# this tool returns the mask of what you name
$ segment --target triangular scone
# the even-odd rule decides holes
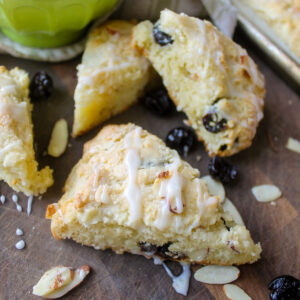
[[[0,180],[4,180],[16,191],[20,191],[28,195],[37,195],[45,192],[49,186],[53,185],[52,171],[48,166],[38,172],[38,164],[35,159],[35,155],[33,147],[33,127],[31,119],[31,114],[32,106],[28,98],[29,88],[29,80],[28,75],[25,71],[15,68],[9,71],[4,67],[0,65]]]
[[[132,124],[126,125],[111,125],[103,128],[94,139],[85,144],[83,157],[72,170],[65,186],[65,193],[58,203],[49,205],[46,216],[51,219],[51,229],[54,236],[59,239],[70,238],[80,243],[100,249],[110,248],[119,254],[125,251],[135,254],[141,254],[147,257],[155,255],[171,259],[197,263],[229,265],[255,262],[260,256],[261,248],[259,244],[254,244],[247,229],[243,226],[237,225],[229,214],[224,212],[217,196],[211,196],[204,182],[198,178],[199,172],[181,159],[176,151],[166,147],[163,141],[139,127]]]
[[[150,65],[146,58],[142,56],[139,52],[130,47],[130,41],[131,31],[134,25],[133,23],[126,21],[116,21],[110,21],[99,27],[92,30],[89,35],[85,51],[83,55],[82,62],[78,67],[78,83],[76,87],[74,96],[75,102],[75,106],[73,132],[73,136],[78,136],[111,117],[125,110],[131,105],[136,103],[150,77]]]
[[[139,24],[134,28],[132,42],[133,47],[140,50],[150,61],[161,76],[170,96],[179,109],[186,113],[190,124],[196,131],[199,139],[204,141],[207,150],[210,156],[228,156],[250,146],[259,122],[263,116],[264,79],[254,63],[245,50],[221,33],[209,22],[181,14],[177,14],[166,9],[161,12],[160,20],[154,25],[150,21],[145,21]]]

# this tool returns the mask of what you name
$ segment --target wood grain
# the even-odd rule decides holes
[[[171,285],[171,281],[161,266],[154,265],[152,261],[133,255],[117,255],[110,251],[99,251],[68,241],[58,241],[53,239],[50,232],[50,222],[44,218],[46,206],[60,199],[63,184],[70,170],[81,156],[83,143],[93,137],[104,124],[79,139],[70,139],[70,145],[64,155],[56,159],[41,155],[47,147],[53,123],[62,116],[68,120],[69,129],[72,125],[73,103],[72,95],[76,82],[76,66],[80,60],[78,59],[65,63],[51,65],[0,55],[0,64],[10,67],[19,66],[30,72],[31,77],[36,71],[45,70],[54,78],[55,92],[49,100],[35,103],[33,117],[37,157],[41,166],[48,164],[54,169],[55,185],[40,199],[34,199],[32,216],[28,217],[25,212],[28,199],[20,194],[20,203],[24,209],[22,213],[17,212],[11,198],[13,191],[4,183],[0,182],[0,194],[6,195],[7,201],[0,209],[0,299],[39,299],[31,294],[32,287],[46,270],[53,266],[60,264],[76,267],[86,264],[91,265],[92,271],[83,284],[68,294],[64,299],[183,299],[184,297],[175,293]],[[300,139],[300,100],[297,94],[259,58],[259,54],[249,51],[266,77],[267,93],[264,119],[261,123],[252,147],[229,159],[239,168],[240,177],[236,184],[226,188],[227,195],[237,206],[254,239],[261,242],[263,249],[261,260],[254,264],[240,267],[241,275],[236,284],[243,288],[253,299],[268,299],[267,283],[274,277],[281,274],[290,274],[300,278],[300,246],[299,242],[300,228],[300,181],[299,177],[300,163],[300,155],[284,149],[288,136]],[[181,125],[184,118],[184,114],[176,113],[164,119],[149,114],[142,105],[138,104],[122,114],[105,123],[124,123],[132,121],[164,139],[170,128]],[[276,184],[283,191],[283,197],[276,202],[276,206],[257,202],[251,193],[251,186],[265,183]],[[189,293],[187,299],[226,299],[221,286],[200,284],[192,278]],[[200,143],[195,150],[186,159],[204,175],[207,175],[208,156]],[[14,246],[19,239],[15,234],[16,227],[23,228],[26,247],[23,251],[16,250]],[[195,158],[199,155],[203,156],[199,163]],[[200,267],[193,265],[193,271]]]

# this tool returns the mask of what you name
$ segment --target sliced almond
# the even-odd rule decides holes
[[[64,153],[67,147],[68,141],[68,128],[67,121],[64,119],[59,119],[55,124],[53,128],[50,140],[48,147],[48,154],[54,157],[58,157]]]
[[[62,297],[66,294],[71,290],[80,284],[89,273],[90,271],[90,266],[85,265],[73,271],[74,270],[70,268],[61,266],[55,267],[51,269],[44,274],[40,280],[33,288],[33,294],[39,296],[49,299],[54,299]]]
[[[224,266],[210,265],[201,268],[194,273],[194,278],[198,281],[205,283],[212,284],[224,284],[229,283],[234,281],[239,277],[240,273],[239,269],[237,267],[233,266]]]
[[[242,289],[236,285],[232,284],[227,284],[223,286],[223,288],[224,292],[228,299],[233,300],[252,300],[252,298]]]
[[[223,204],[223,207],[224,211],[229,212],[236,224],[241,225],[245,225],[241,216],[234,204],[227,198],[226,198]]]
[[[251,190],[257,201],[262,202],[268,202],[273,201],[279,198],[282,194],[280,190],[277,186],[273,185],[269,185],[265,184],[267,185],[261,185],[253,187]]]
[[[74,276],[74,271],[70,268],[62,266],[58,266],[52,268],[46,272],[45,273],[41,278],[37,284],[33,287],[33,294],[43,296],[47,295],[58,289],[71,282]]]
[[[220,203],[222,203],[225,199],[225,191],[224,187],[222,183],[214,179],[209,175],[208,175],[201,178],[206,184],[211,195],[218,196],[220,197]]]
[[[286,147],[287,149],[295,152],[300,154],[300,141],[297,140],[293,138],[289,137],[287,142]]]

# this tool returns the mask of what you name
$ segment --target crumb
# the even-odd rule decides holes
[[[183,121],[184,125],[189,126],[190,126],[188,120],[184,119]]]
[[[196,161],[200,161],[202,159],[201,155],[197,155],[196,157]]]
[[[276,206],[276,202],[275,201],[271,201],[270,203],[272,206]]]

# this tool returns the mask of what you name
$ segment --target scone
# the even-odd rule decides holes
[[[211,196],[204,182],[200,179],[198,170],[192,168],[188,163],[181,160],[177,152],[167,147],[162,140],[139,127],[132,124],[126,125],[112,125],[104,127],[95,138],[85,144],[83,156],[71,172],[64,188],[64,194],[58,203],[49,205],[46,216],[51,219],[51,229],[54,237],[58,239],[72,239],[84,245],[92,246],[97,249],[111,249],[120,254],[124,251],[149,257],[158,256],[169,259],[195,263],[229,265],[255,262],[259,258],[261,250],[260,244],[255,244],[245,226],[237,225],[229,213],[224,212],[217,196]]]
[[[53,185],[52,171],[48,166],[39,171],[38,164],[35,159],[35,155],[33,147],[33,127],[31,119],[31,114],[32,106],[29,100],[29,81],[28,74],[23,70],[16,68],[9,71],[3,66],[0,66],[0,167],[0,180],[3,180],[16,191],[25,193],[27,195],[37,195],[45,192],[49,186]]]
[[[195,129],[199,139],[203,141],[210,156],[228,156],[236,153],[250,146],[255,135],[257,126],[263,115],[264,79],[254,63],[245,50],[217,30],[210,22],[204,21],[165,9],[161,13],[159,21],[154,25],[148,21],[141,22],[133,29],[132,45],[147,57],[161,76],[170,96],[176,105],[178,109],[186,113],[190,125]]]
[[[265,32],[269,38],[277,43],[287,52],[292,52],[300,62],[300,0],[235,0],[232,2],[256,24],[259,28],[261,30]],[[266,23],[261,23],[259,19],[263,20]]]
[[[130,47],[130,35],[134,24],[130,22],[114,20],[116,21],[110,21],[99,27],[92,30],[88,38],[86,48],[83,55],[82,62],[78,67],[78,83],[76,87],[74,96],[75,102],[75,106],[73,130],[73,136],[78,136],[111,117],[125,110],[137,101],[150,77],[150,64],[144,57]]]

